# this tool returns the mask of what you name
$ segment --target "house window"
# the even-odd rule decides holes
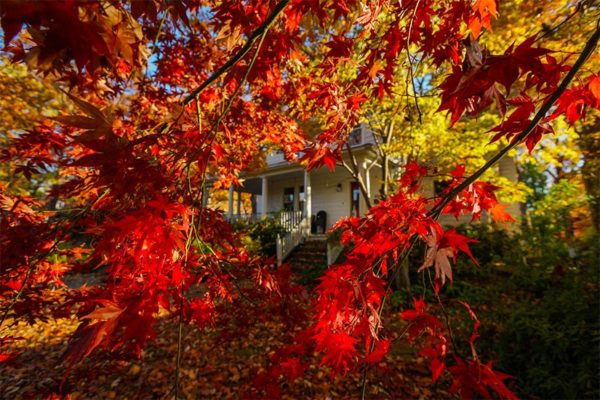
[[[286,187],[288,188],[284,188],[283,199],[283,210],[288,211],[293,211],[294,209],[294,198],[295,194],[294,187]]]
[[[444,195],[444,191],[447,189],[451,182],[450,180],[435,180],[434,183],[434,197],[436,198],[441,197]]]
[[[351,182],[351,192],[350,190],[351,198],[351,206],[350,215],[353,216],[359,216],[360,214],[359,206],[360,198],[360,190],[358,182]]]
[[[362,129],[360,125],[357,125],[359,126],[354,127],[349,136],[347,142],[350,145],[357,145],[362,143]]]
[[[305,192],[304,187],[303,185],[299,187],[298,204],[298,210],[300,211],[304,211],[305,199]]]

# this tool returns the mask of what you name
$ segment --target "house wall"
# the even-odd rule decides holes
[[[310,172],[312,199],[312,215],[316,215],[321,209],[327,213],[327,229],[331,228],[335,222],[350,215],[351,197],[351,183],[355,179],[342,167],[338,166],[334,172],[324,167]],[[295,209],[300,210],[298,202],[300,187],[304,185],[304,172],[297,170],[293,172],[288,171],[277,174],[268,175],[268,212],[276,212],[283,209],[283,198],[284,188],[295,187]],[[370,171],[369,179],[371,199],[379,198],[379,191],[381,183],[381,170],[379,166],[373,166]],[[517,181],[517,172],[514,160],[507,158],[500,161],[498,167],[500,174],[513,181]],[[450,215],[442,215],[438,221],[443,225],[456,225],[471,222],[471,215],[461,216],[458,220]],[[423,190],[425,197],[432,198],[434,194],[434,182],[433,178],[428,177],[423,180]],[[507,211],[516,219],[519,215],[519,203],[507,204]],[[368,211],[366,202],[361,192],[360,199],[360,212],[363,216]],[[256,195],[257,213],[262,213],[261,205],[262,205],[261,195]],[[359,163],[363,163],[367,153],[360,153],[355,154]],[[482,222],[487,222],[488,216],[484,214],[481,218]],[[377,203],[373,199],[372,204]]]
[[[284,188],[291,187],[295,187],[295,209],[298,209],[298,199],[300,187],[304,185],[304,175],[302,171],[294,174],[288,174],[281,176],[268,176],[268,212],[275,212],[283,210],[283,198]]]
[[[339,166],[332,172],[326,168],[321,168],[310,172],[312,200],[312,216],[323,209],[327,214],[327,230],[339,219],[350,216],[351,198],[351,182],[355,180],[344,168]],[[304,172],[298,172],[279,175],[268,175],[268,212],[277,212],[283,209],[283,194],[285,188],[294,187],[295,191],[295,205],[297,210],[299,206],[298,202],[300,187],[304,185]],[[375,166],[371,171],[370,176],[371,191],[374,195],[379,190],[380,180],[380,173]],[[361,193],[359,207],[362,216],[367,212],[367,204]],[[257,195],[257,212],[262,213],[261,204],[262,195]]]
[[[327,213],[327,230],[340,219],[350,215],[351,199],[350,184],[353,180],[349,173],[345,170],[338,167],[333,173],[324,168],[311,172],[312,203],[312,212],[315,216],[321,209]],[[360,203],[359,208],[361,212],[364,210],[364,205]],[[341,190],[337,187],[341,184]]]
[[[312,214],[315,215],[322,210],[327,213],[327,229],[331,228],[338,220],[349,216],[351,209],[351,184],[354,180],[352,176],[342,167],[338,167],[335,171],[331,172],[326,168],[311,171],[310,175],[312,199]],[[304,176],[299,176],[298,178],[281,180],[274,177],[270,177],[269,188],[269,211],[277,211],[283,209],[283,192],[285,187],[295,186],[296,190],[296,196],[298,195],[299,187],[304,185]],[[377,171],[371,170],[371,192],[374,193],[379,189],[379,175]],[[368,209],[365,200],[361,192],[359,203],[359,210],[362,216],[366,213]]]
[[[353,179],[347,171],[338,167],[333,173],[325,168],[318,169],[310,172],[312,207],[312,215],[316,215],[319,211],[324,210],[327,214],[327,230],[338,220],[349,215],[350,211],[350,183]],[[304,185],[304,176],[302,172],[292,176],[280,176],[276,175],[268,177],[268,212],[276,212],[283,209],[283,197],[284,189],[288,187],[294,187],[295,191],[295,207],[299,207],[298,202],[300,187]],[[366,210],[366,206],[361,196],[360,210],[363,214]],[[338,191],[338,184],[341,184],[341,191]],[[259,196],[257,202],[261,202]]]

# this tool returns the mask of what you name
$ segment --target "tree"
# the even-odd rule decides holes
[[[552,48],[558,49],[567,56],[576,54],[593,31],[597,16],[594,11],[594,3],[589,1],[578,1],[571,7],[560,1],[549,2],[546,8],[533,8],[521,1],[507,1],[501,7],[501,13],[493,35],[489,35],[485,38],[487,46],[499,50],[503,48],[505,43],[517,40],[519,36],[529,35],[536,33]],[[597,140],[593,137],[598,135],[597,115],[591,114],[586,118],[578,119],[577,114],[582,104],[575,98],[570,98],[570,113],[562,117],[564,121],[555,127],[556,135],[545,137],[535,153],[536,163],[542,171],[551,172],[555,184],[564,178],[583,182],[589,199],[588,204],[592,218],[592,228],[598,233],[598,215],[599,194],[597,185],[599,173],[597,162]],[[596,52],[588,58],[585,69],[597,72],[600,67],[600,57]]]
[[[369,99],[393,96],[394,76],[400,70],[413,81],[416,61],[426,62],[439,73],[440,112],[447,112],[453,126],[494,106],[503,120],[491,129],[493,142],[506,137],[510,142],[468,177],[463,166],[454,167],[445,195],[434,201],[419,196],[417,186],[428,169],[414,162],[407,164],[397,192],[372,208],[367,216],[339,222],[345,244],[354,246],[346,261],[327,270],[317,288],[311,324],[275,355],[281,361],[259,380],[270,395],[281,374],[293,380],[302,370],[302,354],[315,350],[323,353],[323,362],[338,372],[361,366],[365,371],[385,355],[390,345],[382,328],[381,312],[397,265],[417,244],[427,248],[423,274],[433,268],[434,305],[419,299],[401,315],[408,324],[408,341],[424,340],[421,354],[429,360],[434,381],[446,368],[455,378],[451,388],[465,397],[490,396],[489,389],[506,398],[516,398],[504,384],[507,377],[479,359],[474,346],[479,322],[468,305],[464,305],[474,322],[470,357],[456,353],[446,360],[450,327],[429,310],[443,307],[438,292],[452,277],[451,261],[461,252],[470,256],[469,239],[451,230],[445,231],[435,219],[442,213],[480,215],[485,209],[498,220],[506,218],[494,194],[495,186],[477,179],[521,141],[531,149],[552,130],[552,121],[564,113],[571,124],[599,106],[598,76],[583,67],[597,45],[600,29],[594,27],[575,57],[564,57],[544,47],[539,36],[522,37],[499,52],[483,43],[499,10],[495,0],[375,2],[314,0],[264,0],[207,2],[184,0],[166,2],[108,1],[39,2],[34,0],[1,2],[0,15],[7,52],[16,62],[26,61],[32,70],[62,83],[78,112],[43,121],[10,142],[13,151],[3,153],[3,159],[26,167],[31,176],[60,169],[64,183],[47,191],[66,205],[54,212],[33,199],[8,193],[2,195],[0,299],[3,311],[0,326],[11,320],[45,318],[48,305],[57,314],[75,312],[80,321],[64,359],[71,364],[102,349],[112,354],[140,354],[146,343],[156,335],[153,328],[159,308],[167,311],[182,324],[222,324],[227,317],[280,314],[307,321],[295,311],[292,296],[300,290],[289,283],[285,269],[271,271],[264,261],[248,254],[221,214],[202,206],[203,186],[208,174],[217,177],[216,187],[236,183],[239,175],[265,147],[279,146],[291,160],[301,149],[307,169],[323,165],[333,168],[340,158],[349,130],[359,122],[361,106]],[[61,283],[61,277],[67,270],[92,270],[104,266],[108,281],[88,291],[70,291],[61,305],[51,304],[44,291]],[[305,120],[319,113],[324,131],[310,141],[294,121]],[[175,398],[179,396],[179,372],[174,379]],[[183,356],[179,337],[177,366]],[[578,15],[595,12],[583,6]],[[259,305],[260,313],[247,311]],[[402,63],[404,48],[410,53]]]
[[[52,86],[35,76],[29,74],[25,65],[11,64],[9,59],[3,58],[0,62],[0,90],[3,94],[0,110],[0,140],[3,144],[2,148],[6,149],[10,139],[32,127],[44,114],[48,117],[56,116],[61,111],[67,110],[61,96]],[[23,174],[15,174],[16,165],[4,162],[0,170],[0,182],[7,185],[2,189],[22,195],[35,195],[37,186],[50,183],[48,177],[38,181],[32,186],[28,180],[23,178]]]

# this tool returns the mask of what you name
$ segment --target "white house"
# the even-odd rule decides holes
[[[243,219],[257,219],[269,216],[278,217],[289,233],[278,241],[278,258],[280,262],[301,242],[310,235],[326,233],[339,219],[353,215],[364,215],[367,211],[367,204],[356,180],[345,168],[339,167],[333,172],[325,167],[308,172],[300,164],[287,162],[281,153],[268,155],[266,159],[266,168],[258,174],[244,177],[242,186],[237,188],[231,187],[229,191],[227,216],[230,220]],[[372,132],[362,123],[354,129],[349,138],[352,153],[371,199],[376,198],[381,185],[381,170],[375,148],[376,144]],[[506,158],[500,162],[499,173],[516,182],[517,171],[513,160]],[[251,213],[242,213],[240,193],[251,193],[252,207]],[[434,182],[432,178],[424,182],[425,196],[434,196]],[[509,205],[508,211],[515,216],[518,212],[518,205]],[[444,217],[440,222],[444,224],[456,224],[455,219]],[[349,155],[345,152],[344,157],[347,163]],[[469,222],[467,218],[458,222]]]

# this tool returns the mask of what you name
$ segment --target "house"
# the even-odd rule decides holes
[[[259,174],[244,176],[242,187],[229,187],[227,214],[228,220],[246,219],[250,220],[271,217],[278,218],[288,233],[285,237],[280,237],[277,244],[277,256],[280,263],[300,243],[309,236],[323,234],[342,218],[354,215],[364,215],[368,210],[364,194],[354,176],[346,168],[339,167],[332,171],[325,167],[307,172],[300,164],[287,162],[282,153],[276,153],[266,156],[266,167]],[[365,124],[360,124],[351,132],[348,141],[368,195],[371,199],[376,199],[382,182],[381,169],[375,147],[376,143],[372,133]],[[518,180],[514,160],[506,158],[500,162],[499,173],[514,181]],[[434,197],[435,183],[432,177],[422,183],[426,197]],[[242,210],[242,200],[243,194],[250,195],[250,209]],[[440,222],[444,224],[457,224],[456,219],[444,215]],[[518,215],[518,204],[508,206],[508,211],[514,215]],[[348,164],[350,155],[346,151],[343,157]],[[467,217],[457,223],[470,221]]]

